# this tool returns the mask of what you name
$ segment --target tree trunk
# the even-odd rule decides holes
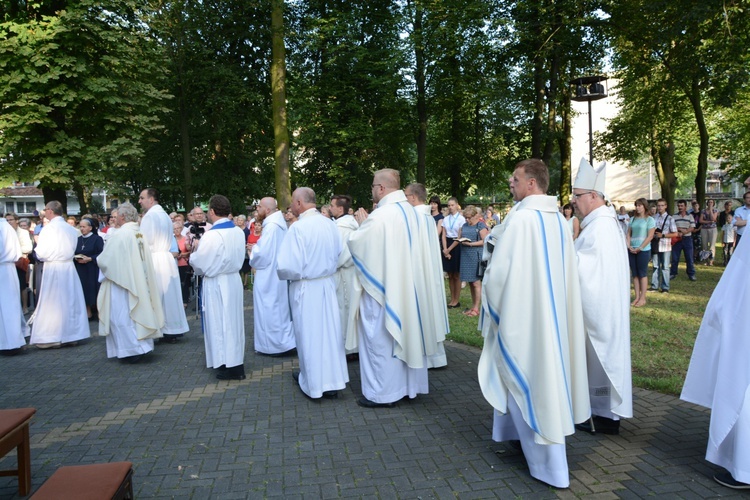
[[[675,144],[671,141],[665,141],[652,147],[652,156],[661,188],[662,196],[667,202],[667,206],[669,211],[673,210],[675,198],[676,181],[675,170]]]
[[[550,77],[549,92],[547,96],[547,119],[545,145],[541,158],[544,162],[549,167],[553,151],[556,138],[557,126],[557,90],[559,78],[559,56],[554,52],[551,57],[550,66]]]
[[[542,158],[542,140],[543,118],[545,106],[545,77],[543,59],[540,55],[537,55],[534,64],[534,75],[533,79],[534,85],[534,96],[535,102],[534,115],[532,121],[531,140],[532,158]]]
[[[420,0],[415,1],[415,14],[413,26],[415,54],[415,71],[416,89],[417,93],[416,100],[418,123],[418,132],[416,141],[417,151],[417,173],[416,178],[419,183],[425,184],[426,180],[426,162],[427,128],[426,81],[425,52],[424,54],[423,22],[424,11]]]
[[[461,155],[462,148],[461,143],[463,138],[460,129],[460,103],[456,102],[459,97],[454,98],[454,108],[452,112],[452,117],[450,138],[451,160],[450,174],[451,194],[459,200],[459,204],[462,204],[466,194],[462,188],[461,177],[462,166]]]
[[[558,138],[558,142],[560,153],[561,166],[559,190],[561,200],[563,204],[568,203],[572,192],[572,183],[571,179],[572,171],[572,165],[571,158],[572,150],[571,143],[572,139],[571,128],[571,99],[570,92],[563,92],[561,105],[562,133]]]
[[[700,145],[695,183],[696,198],[699,203],[703,207],[705,203],[705,193],[708,163],[709,136],[702,107],[698,77],[694,77],[692,82],[690,95],[688,97],[692,105],[699,133],[700,141]]]
[[[192,210],[195,200],[192,182],[192,166],[191,155],[190,134],[189,115],[185,99],[185,94],[182,81],[180,86],[179,107],[180,133],[183,178],[183,206],[186,211]]]
[[[58,201],[62,204],[62,208],[63,214],[67,214],[67,193],[65,187],[56,186],[54,187],[50,186],[46,186],[40,185],[43,193],[45,205],[51,201]]]
[[[79,204],[79,213],[80,215],[88,213],[89,209],[89,202],[90,196],[87,197],[84,187],[77,181],[73,181],[73,190],[78,200]]]
[[[276,197],[279,207],[284,211],[291,203],[291,187],[289,161],[290,149],[290,141],[287,120],[285,78],[286,74],[285,61],[284,29],[283,20],[284,0],[272,0],[272,55],[271,74],[274,139],[275,178]]]

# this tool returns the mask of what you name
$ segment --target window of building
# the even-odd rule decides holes
[[[26,208],[25,213],[33,214],[36,209],[36,202],[26,202],[25,206]]]
[[[6,201],[5,206],[5,212],[15,212],[15,205],[13,201]]]

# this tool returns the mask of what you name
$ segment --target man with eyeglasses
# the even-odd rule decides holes
[[[678,235],[677,229],[674,219],[667,211],[667,201],[662,198],[657,201],[657,212],[654,216],[655,224],[654,241],[660,243],[652,245],[652,260],[653,268],[652,285],[649,291],[660,291],[664,293],[668,293],[670,288],[671,244],[668,240]],[[667,240],[666,242],[658,242],[662,239]]]
[[[19,300],[12,300],[12,297],[16,297],[20,294],[18,283],[15,264],[21,256],[21,247],[15,231],[5,219],[0,218],[0,282],[5,283],[5,287],[9,292],[10,300],[0,300],[0,353],[10,355],[19,353],[26,343],[25,337],[29,336],[29,330],[21,309],[21,304]]]
[[[359,311],[358,333],[362,396],[357,402],[361,407],[372,408],[394,407],[397,402],[406,397],[412,399],[429,392],[428,371],[428,357],[437,353],[438,343],[444,341],[446,325],[434,326],[441,318],[440,304],[430,286],[430,249],[434,250],[435,230],[434,220],[412,208],[400,186],[400,173],[392,169],[383,169],[375,172],[372,187],[372,200],[377,206],[369,215],[361,208],[354,215],[361,227],[350,235],[348,244],[363,290],[351,304]]]
[[[577,429],[594,434],[619,434],[621,419],[633,417],[630,337],[630,272],[627,245],[614,209],[606,204],[604,197],[606,173],[606,163],[595,170],[586,160],[582,159],[573,187],[573,204],[581,219],[581,231],[575,242],[578,264],[586,340],[588,381],[592,415],[591,421],[576,425]]]
[[[734,221],[733,223],[736,228],[736,233],[734,247],[737,248],[746,228],[747,224],[750,219],[750,191],[748,191],[744,194],[743,199],[744,205],[736,209],[735,208]]]
[[[587,420],[591,413],[588,391],[585,332],[583,322],[577,259],[571,232],[563,215],[559,213],[557,198],[545,195],[549,184],[548,168],[540,159],[530,159],[518,163],[510,180],[510,192],[517,203],[499,226],[495,226],[485,242],[485,252],[494,244],[484,276],[482,290],[484,344],[478,367],[478,378],[483,395],[493,408],[493,441],[519,441],[533,478],[558,488],[568,488],[570,480],[565,445],[565,437],[575,432],[575,424]]]
[[[38,259],[44,263],[44,278],[41,285],[38,305],[30,321],[32,323],[31,344],[35,344],[39,348],[51,348],[63,345],[75,345],[81,340],[90,337],[90,329],[86,311],[86,305],[80,280],[75,269],[73,260],[78,239],[78,232],[63,219],[62,203],[55,201],[50,201],[45,205],[44,214],[49,220],[40,234],[35,252]]]

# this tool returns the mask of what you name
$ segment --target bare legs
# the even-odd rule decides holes
[[[479,311],[481,296],[481,289],[482,281],[478,280],[469,284],[471,288],[470,290],[473,304],[471,311],[473,311],[472,315],[478,315]]]
[[[449,288],[451,297],[451,299],[448,305],[451,306],[456,306],[459,302],[460,299],[461,285],[460,273],[457,272],[453,273],[448,273]]]
[[[637,307],[643,307],[646,303],[646,296],[648,284],[648,277],[636,277],[632,279],[635,292],[635,300],[631,304],[632,306]]]

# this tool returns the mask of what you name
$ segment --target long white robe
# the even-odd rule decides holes
[[[584,324],[587,335],[587,361],[590,399],[592,414],[614,419],[633,417],[630,342],[630,272],[625,240],[612,207],[603,206],[594,210],[581,221],[581,233],[575,243],[577,253]]]
[[[156,282],[156,277],[149,247],[137,223],[128,222],[111,235],[103,251],[97,259],[102,281],[97,299],[97,305],[99,313],[99,336],[106,336],[107,356],[123,358],[148,353],[154,349],[154,339],[162,336],[161,331],[164,321],[161,299]]]
[[[31,344],[64,343],[77,341],[90,337],[90,331],[81,283],[73,263],[79,233],[61,217],[56,216],[40,231],[36,253],[37,257],[44,262],[44,277],[42,281],[38,306],[33,316]]]
[[[205,232],[196,251],[191,255],[190,263],[197,274],[204,276],[202,290],[203,321],[207,368],[218,368],[224,365],[228,368],[244,364],[245,332],[243,302],[243,285],[239,272],[245,259],[245,237],[243,231],[225,218],[215,221],[210,230]]]
[[[289,280],[289,298],[300,367],[299,385],[310,398],[320,398],[324,392],[343,389],[349,380],[337,301],[334,276],[341,248],[340,238],[335,224],[314,209],[309,209],[290,227],[279,252],[277,264],[277,272],[280,279]]]
[[[166,335],[176,335],[183,334],[189,330],[185,311],[183,307],[178,268],[175,260],[170,250],[174,237],[173,224],[167,213],[158,204],[151,207],[142,218],[140,228],[151,248],[153,264],[156,274],[158,288],[161,296],[165,322],[162,333]]]
[[[351,215],[346,214],[335,221],[341,238],[342,250],[338,262],[335,276],[336,290],[340,312],[342,332],[345,339],[346,353],[353,353],[358,351],[357,330],[357,313],[356,308],[351,307],[351,303],[361,294],[362,289],[358,279],[352,258],[347,244],[349,236],[358,229],[359,225]]]
[[[287,226],[282,212],[278,210],[263,220],[263,228],[261,236],[251,251],[249,263],[256,270],[253,287],[254,347],[255,351],[266,354],[277,354],[291,350],[296,346],[289,308],[288,285],[285,280],[280,280],[277,274],[277,258],[287,231]]]
[[[389,193],[381,199],[377,207],[349,239],[349,246],[364,292],[357,306],[359,310],[360,363],[362,374],[362,392],[366,398],[377,403],[389,403],[397,401],[405,396],[412,398],[421,393],[428,393],[427,358],[437,352],[439,342],[444,341],[447,325],[441,318],[441,303],[437,302],[429,279],[433,255],[431,249],[436,237],[434,220],[417,211],[407,202],[403,190]]]
[[[750,483],[750,361],[750,329],[746,314],[750,309],[750,283],[747,278],[750,271],[750,237],[741,240],[715,289],[707,306],[695,344],[681,398],[685,400],[712,409],[706,460],[726,468],[738,482]]]
[[[30,335],[21,307],[19,284],[15,263],[22,255],[20,244],[16,233],[5,218],[0,218],[0,283],[3,283],[3,298],[0,302],[0,350],[7,350],[16,349],[25,345],[25,337]]]
[[[434,223],[430,205],[421,205],[414,207],[416,211],[424,214],[427,220],[433,223],[435,237],[429,241],[430,247],[429,252],[431,259],[426,262],[428,270],[426,277],[429,282],[427,286],[433,297],[433,303],[437,305],[436,315],[431,318],[436,323],[429,328],[439,328],[443,331],[442,336],[447,336],[450,330],[447,308],[447,303],[444,285],[440,241],[437,235],[437,227]],[[437,348],[436,353],[427,357],[428,368],[439,368],[447,365],[447,358],[445,352],[443,340],[437,343]]]
[[[532,477],[558,487],[567,487],[569,483],[567,461],[564,451],[565,436],[574,433],[574,425],[590,417],[586,365],[585,343],[576,254],[572,238],[566,222],[558,210],[556,197],[533,195],[525,198],[512,209],[502,225],[495,226],[484,245],[494,244],[482,285],[483,310],[482,325],[484,344],[478,367],[478,379],[484,396],[494,409],[493,438],[497,440],[520,439]]]

